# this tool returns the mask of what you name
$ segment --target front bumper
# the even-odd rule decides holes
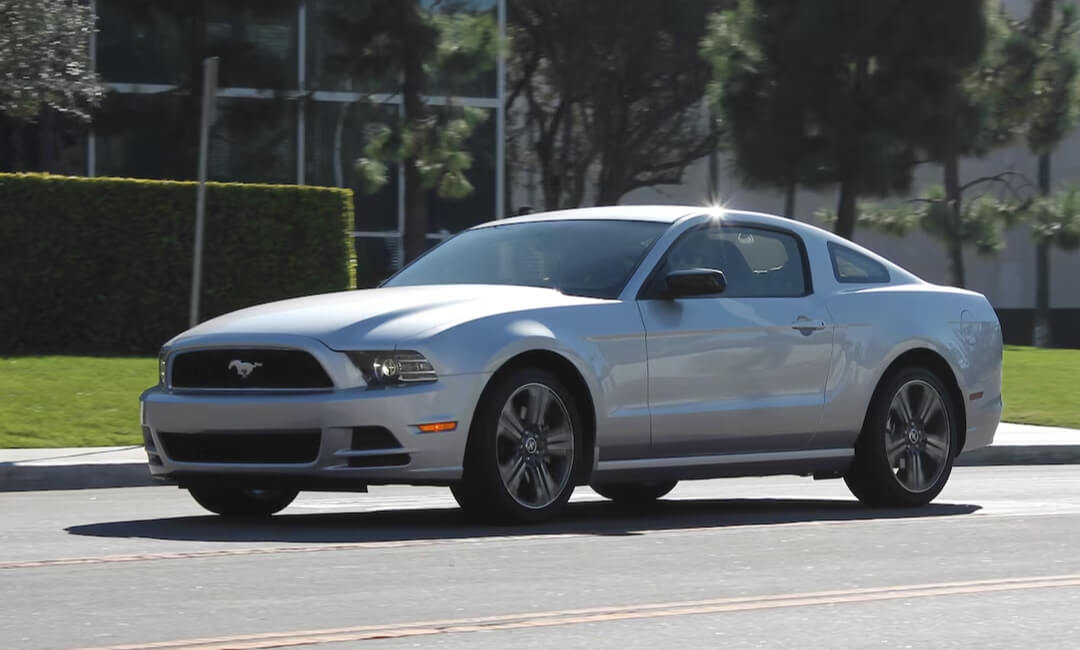
[[[299,485],[347,486],[354,483],[358,489],[369,483],[443,484],[460,479],[468,431],[475,405],[489,376],[481,374],[443,376],[434,383],[382,389],[351,388],[315,393],[184,393],[153,387],[141,395],[142,426],[152,475],[159,480],[185,483],[214,479],[247,480],[258,482],[293,482]],[[318,434],[315,457],[297,462],[250,462],[213,458],[213,451],[204,452],[211,457],[190,459],[191,444],[186,444],[185,457],[178,442],[212,441],[215,434],[255,449],[275,441],[270,437],[299,431]],[[364,432],[373,427],[382,427],[392,435],[397,446],[363,441]],[[417,424],[457,421],[456,430],[421,434]]]

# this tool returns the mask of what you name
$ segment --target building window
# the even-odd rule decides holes
[[[361,187],[354,169],[354,162],[363,155],[371,125],[382,123],[392,123],[397,119],[398,109],[396,105],[376,105],[364,102],[331,102],[313,101],[308,104],[305,117],[306,143],[305,183],[313,185],[346,187],[353,190],[355,205],[355,225],[357,231],[396,231],[398,226],[398,169],[396,165],[388,165],[388,181],[377,193],[369,194]]]
[[[389,164],[387,183],[375,193],[367,194],[357,180],[353,163],[362,156],[370,128],[378,122],[394,126],[400,116],[399,76],[389,67],[362,80],[349,72],[351,40],[349,22],[360,25],[375,3],[371,0],[237,0],[233,2],[149,3],[139,0],[97,0],[99,31],[95,37],[96,64],[110,90],[87,139],[88,174],[190,180],[196,175],[199,116],[198,80],[203,58],[218,55],[220,62],[215,119],[210,132],[209,175],[212,180],[310,184],[352,188],[355,197],[357,250],[360,256],[361,286],[372,284],[401,266],[400,240],[403,211],[399,168]],[[475,129],[468,146],[473,165],[466,174],[475,191],[461,200],[447,200],[430,191],[428,198],[431,245],[451,234],[496,216],[497,137],[500,99],[497,95],[496,60],[461,66],[474,72],[467,74],[434,66],[428,71],[427,100],[432,111],[451,105],[485,109],[489,118]],[[506,0],[420,0],[422,7],[449,15],[469,14],[497,20]]]

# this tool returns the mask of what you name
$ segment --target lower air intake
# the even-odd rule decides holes
[[[306,464],[316,461],[319,452],[321,432],[317,430],[278,432],[234,432],[178,433],[158,432],[165,455],[175,461],[182,462],[217,463],[284,464]]]

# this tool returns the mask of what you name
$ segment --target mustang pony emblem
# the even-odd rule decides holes
[[[237,375],[242,379],[246,379],[255,369],[264,365],[260,362],[247,362],[235,359],[230,361],[228,366],[228,370],[235,370]]]

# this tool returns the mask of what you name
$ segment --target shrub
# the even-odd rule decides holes
[[[188,327],[196,182],[70,177],[39,174],[0,174],[0,353],[34,353],[55,352],[109,354],[153,353],[162,343]],[[207,193],[200,320],[247,306],[290,297],[354,287],[355,260],[350,233],[353,223],[351,191],[342,189],[210,182]]]

